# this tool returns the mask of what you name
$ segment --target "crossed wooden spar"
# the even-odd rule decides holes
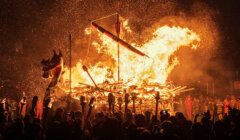
[[[94,27],[99,31],[108,36],[108,37],[122,45],[122,46],[135,53],[141,56],[144,56],[149,57],[149,56],[140,51],[129,44],[112,33],[108,31],[99,25],[94,22],[92,22],[93,27]]]

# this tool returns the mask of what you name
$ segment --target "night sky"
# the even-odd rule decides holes
[[[73,64],[83,57],[86,49],[87,39],[83,33],[85,28],[89,26],[89,20],[94,19],[116,12],[117,1],[113,0],[24,0],[0,0],[0,65],[0,80],[9,80],[12,85],[16,85],[17,83],[21,83],[20,89],[35,93],[42,92],[46,87],[46,83],[41,77],[41,67],[40,62],[42,58],[46,58],[51,56],[52,50],[60,48],[64,53],[64,57],[67,61],[68,55],[68,36],[70,32],[73,37],[73,42],[81,41],[80,45],[73,46]],[[214,79],[220,83],[226,82],[236,79],[236,73],[240,68],[240,16],[240,4],[239,0],[121,0],[120,5],[119,12],[121,16],[128,18],[133,31],[140,34],[147,28],[155,24],[162,19],[172,16],[181,17],[181,15],[188,17],[194,16],[193,11],[194,5],[201,5],[203,7],[201,16],[205,18],[204,11],[211,12],[211,25],[214,25],[214,30],[210,31],[213,35],[217,30],[218,34],[218,46],[213,46],[214,50],[205,62],[203,70],[206,70],[206,74],[195,76],[193,78],[202,80],[202,76],[206,75]],[[174,73],[169,77],[181,83],[179,79],[179,71],[184,70],[184,67],[179,66],[176,70],[178,74]],[[183,83],[191,82],[192,78],[187,78]],[[200,7],[195,13],[201,12]],[[40,88],[34,88],[37,84]],[[185,54],[180,51],[179,54]],[[66,60],[66,66],[69,64]],[[185,77],[191,77],[190,74]]]

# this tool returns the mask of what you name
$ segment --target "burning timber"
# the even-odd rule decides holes
[[[69,88],[67,88],[70,80],[72,84],[72,88],[71,97],[79,100],[84,96],[87,100],[94,96],[96,100],[96,105],[99,107],[109,104],[111,106],[111,110],[114,111],[114,106],[118,105],[120,109],[123,101],[124,103],[135,111],[154,108],[156,100],[171,102],[174,97],[182,93],[194,90],[193,88],[189,88],[185,86],[176,86],[171,82],[167,82],[168,75],[169,75],[176,65],[181,64],[174,54],[177,50],[184,46],[185,47],[189,46],[193,49],[197,48],[200,41],[200,36],[190,29],[176,26],[170,27],[166,25],[158,28],[153,33],[153,37],[140,47],[138,49],[132,45],[134,43],[128,43],[119,37],[120,29],[116,29],[118,35],[117,36],[112,33],[98,24],[97,25],[96,20],[90,24],[96,29],[99,42],[97,41],[90,41],[91,46],[97,49],[104,48],[105,52],[102,52],[103,55],[106,54],[117,63],[109,66],[102,62],[101,61],[94,65],[85,66],[82,60],[78,62],[71,70],[72,77],[69,79],[69,74],[70,70],[68,68],[64,68],[65,73],[63,76],[63,84],[59,85],[60,88],[67,93],[69,93]],[[121,24],[122,29],[129,28],[124,20],[124,24]],[[119,54],[118,45],[122,46]],[[87,34],[93,34],[93,29]],[[160,93],[157,97],[156,93]]]

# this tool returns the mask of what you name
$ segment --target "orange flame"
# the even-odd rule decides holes
[[[179,48],[188,46],[195,50],[199,45],[200,40],[201,40],[199,35],[190,29],[177,26],[169,27],[171,26],[163,26],[156,29],[151,40],[145,42],[145,44],[138,48],[136,48],[148,55],[151,58],[142,57],[137,55],[122,47],[120,47],[121,56],[120,57],[120,74],[121,78],[124,82],[128,82],[128,85],[140,85],[144,82],[152,83],[158,83],[162,84],[166,82],[169,75],[176,65],[180,64],[180,63],[174,54]],[[105,80],[114,81],[117,79],[117,68],[116,63],[110,66],[103,65],[103,62],[99,62],[95,65],[89,67],[89,71],[94,79],[96,83],[103,83]],[[95,41],[92,42],[92,46],[94,46],[99,53],[107,54],[113,59],[117,62],[117,44],[105,35],[99,32],[97,34],[101,42]],[[80,60],[72,70],[72,87],[79,87],[79,82],[88,84],[93,85],[93,84],[87,74],[82,69],[82,63]],[[69,69],[65,69],[65,73],[63,77],[64,82],[69,80]],[[126,20],[123,25],[125,30],[129,33],[132,32]],[[86,29],[86,34],[91,34],[93,30]],[[112,71],[112,78],[109,78],[111,74]],[[134,44],[131,45],[135,46]]]

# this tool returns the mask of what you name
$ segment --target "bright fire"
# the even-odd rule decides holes
[[[190,29],[177,26],[170,27],[166,25],[156,29],[153,33],[151,39],[145,42],[145,44],[136,48],[143,52],[149,56],[149,58],[140,56],[120,46],[120,76],[123,82],[129,85],[140,85],[144,83],[157,83],[164,84],[167,80],[168,76],[176,65],[180,64],[177,58],[174,54],[176,51],[182,47],[190,47],[195,50],[199,45],[200,40],[200,36],[196,33]],[[115,62],[114,64],[110,64],[105,62],[97,62],[97,64],[93,66],[88,66],[88,70],[94,79],[97,84],[102,83],[107,80],[111,82],[117,82],[117,43],[113,41],[105,35],[99,32],[89,32],[90,30],[86,30],[88,35],[92,33],[97,33],[99,40],[92,40],[91,46],[96,48],[100,54],[106,54],[110,57],[109,60],[113,59]],[[88,76],[86,72],[82,68],[82,63],[80,60],[72,70],[72,87],[79,87],[79,82],[91,85],[93,85],[92,81]],[[69,69],[65,69],[65,73],[63,77],[64,82],[69,80]],[[132,32],[126,21],[123,25],[125,30],[126,30],[128,34]],[[137,45],[132,44],[133,47]],[[95,30],[97,29],[90,29]]]

